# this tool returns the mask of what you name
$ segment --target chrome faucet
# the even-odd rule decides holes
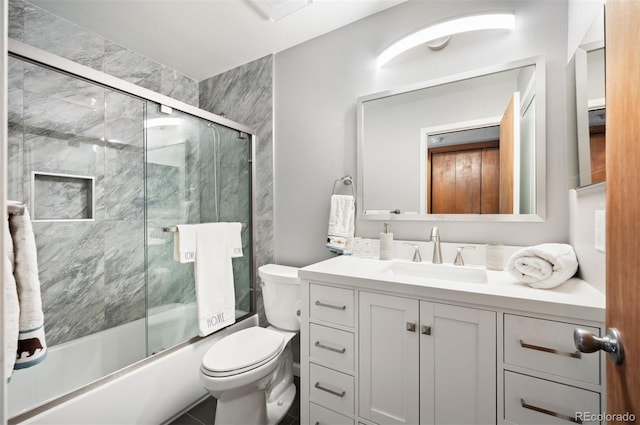
[[[430,239],[428,240],[434,243],[433,255],[432,264],[442,264],[442,258],[440,240],[440,236],[438,227],[433,227],[431,230]]]
[[[462,250],[465,249],[469,249],[474,250],[477,248],[474,246],[460,246],[458,247],[457,248],[457,254],[454,261],[454,265],[457,265],[462,266],[465,264],[462,255]]]
[[[411,243],[405,242],[404,245],[414,246],[414,253],[412,259],[413,262],[422,262],[422,258],[419,245]]]

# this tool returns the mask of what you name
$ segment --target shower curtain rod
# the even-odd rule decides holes
[[[169,227],[162,227],[162,231],[164,232],[175,233],[178,231],[177,226],[171,226]],[[247,224],[245,223],[241,223],[243,229],[247,227]]]

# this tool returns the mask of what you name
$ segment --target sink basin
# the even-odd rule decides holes
[[[411,277],[453,281],[475,283],[488,283],[486,269],[479,266],[457,266],[450,264],[436,264],[423,262],[419,263],[393,261],[386,270],[386,273],[398,276],[407,276]]]

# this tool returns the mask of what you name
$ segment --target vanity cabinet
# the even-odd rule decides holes
[[[420,369],[419,336],[419,300],[366,292],[359,292],[359,301],[358,333],[359,341],[359,416],[375,423],[396,424],[419,424],[419,373]]]
[[[486,284],[440,282],[412,277],[402,278],[373,273],[379,260],[338,258],[301,269],[301,351],[300,376],[301,422],[316,425],[345,424],[359,425],[394,424],[531,424],[594,423],[578,416],[583,413],[590,419],[605,410],[604,357],[599,353],[579,354],[573,345],[573,331],[577,326],[602,336],[604,316],[604,297],[585,282],[576,279],[557,291],[531,289],[511,281],[505,272],[495,272]],[[350,270],[351,263],[361,267],[359,272]]]
[[[356,344],[354,324],[356,319],[355,290],[326,285],[303,285],[302,291],[305,302],[302,309],[304,324],[301,333],[301,365],[308,374],[304,398],[309,401],[308,408],[308,421],[303,423],[316,424],[354,424],[356,385]]]
[[[523,424],[560,424],[570,422],[585,423],[600,423],[583,420],[583,413],[598,413],[603,411],[601,404],[601,356],[599,352],[587,354],[578,352],[573,343],[573,331],[577,326],[599,336],[601,332],[599,327],[591,327],[581,323],[570,323],[512,314],[505,314],[503,343],[504,351],[504,419],[506,423]]]
[[[393,424],[496,423],[495,367],[496,361],[496,329],[495,312],[360,291],[359,296],[359,416],[375,423]]]
[[[420,339],[420,424],[496,424],[496,312],[447,304],[420,301],[421,334]],[[430,327],[430,335],[426,334],[425,327]]]

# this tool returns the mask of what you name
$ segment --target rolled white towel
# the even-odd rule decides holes
[[[578,268],[578,263],[573,246],[566,244],[548,243],[529,247],[523,248],[515,252],[508,261],[507,270],[520,281],[525,283],[532,287],[542,289],[549,289],[557,286],[571,278],[576,272]]]

